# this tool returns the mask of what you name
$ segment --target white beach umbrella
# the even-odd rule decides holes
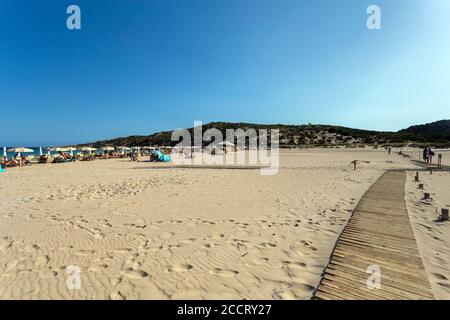
[[[19,158],[21,155],[21,153],[33,153],[34,151],[33,149],[22,147],[15,147],[17,148],[12,148],[8,149],[8,152],[13,152],[18,153]]]
[[[57,152],[64,152],[68,151],[67,148],[59,147],[53,147],[55,148],[51,148],[50,151]]]
[[[33,153],[34,151],[33,149],[22,147],[17,147],[15,148],[11,148],[7,150],[8,152],[25,153]]]
[[[42,147],[39,147],[39,155],[42,156],[43,154],[43,152]]]
[[[108,151],[114,151],[115,149],[116,148],[109,146],[104,147],[100,148],[104,151],[105,151],[106,158],[108,159],[109,157]]]
[[[92,152],[97,150],[96,148],[90,147],[85,147],[81,148],[81,151],[92,153]]]
[[[132,148],[128,147],[123,147],[122,150],[123,153],[127,153],[132,152]]]
[[[3,157],[6,158],[7,158],[7,154],[6,147],[3,147]]]

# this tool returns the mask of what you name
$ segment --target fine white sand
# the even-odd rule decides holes
[[[419,248],[434,294],[437,299],[450,299],[450,221],[444,222],[437,221],[441,208],[450,208],[450,172],[433,172],[432,176],[426,172],[420,172],[420,183],[424,183],[424,190],[418,189],[418,183],[414,181],[415,172],[409,172],[406,187],[406,197],[408,209],[416,238]],[[427,200],[423,200],[424,192],[430,193],[431,199]]]
[[[280,172],[274,176],[261,176],[259,170],[161,169],[159,164],[133,163],[125,159],[102,160],[62,164],[49,164],[9,169],[0,174],[0,298],[63,299],[245,299],[308,299],[316,287],[337,238],[357,203],[367,189],[386,169],[412,167],[408,159],[382,151],[330,150],[281,152]],[[81,288],[71,290],[65,285],[73,265],[80,268]],[[438,233],[436,243],[441,253],[449,236],[445,226],[447,238]],[[357,159],[370,162],[358,164],[358,170],[354,172],[350,161]]]

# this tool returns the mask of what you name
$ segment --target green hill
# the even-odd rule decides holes
[[[414,126],[395,132],[383,132],[349,128],[340,126],[320,125],[291,125],[275,124],[269,125],[245,123],[214,122],[203,125],[203,131],[213,128],[220,130],[225,138],[225,129],[236,129],[240,128],[245,130],[250,129],[278,129],[280,133],[280,147],[317,146],[347,146],[347,147],[378,144],[379,145],[403,145],[407,144],[421,146],[430,144],[436,147],[450,147],[450,120],[442,120],[432,123]],[[177,144],[177,141],[171,141],[171,137],[172,131],[165,131],[156,133],[146,136],[131,136],[99,141],[92,143],[83,144],[83,146],[88,145],[96,147],[109,146],[173,146]],[[193,137],[193,128],[188,128],[189,131]],[[210,144],[205,142],[204,145]]]

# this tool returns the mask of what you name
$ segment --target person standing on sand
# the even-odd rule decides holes
[[[435,154],[431,149],[432,148],[428,147],[428,154],[429,164],[433,163],[432,162],[432,159]]]
[[[426,162],[424,163],[428,163],[429,159],[429,148],[427,147],[426,146],[423,150],[423,160]]]

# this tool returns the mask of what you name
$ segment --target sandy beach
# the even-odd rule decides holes
[[[226,299],[309,299],[318,283],[337,239],[360,198],[385,170],[396,168],[414,168],[408,159],[380,150],[310,150],[281,152],[279,174],[272,176],[261,176],[259,170],[170,169],[144,162],[133,163],[126,159],[99,160],[88,162],[37,165],[10,169],[1,174],[0,197],[0,299]],[[433,240],[428,239],[433,233],[416,227],[418,234],[422,232],[424,240],[420,244],[432,241],[433,248],[449,252],[443,235]],[[69,289],[66,283],[74,266],[80,269],[80,289]],[[440,275],[448,273],[448,264],[437,266],[438,261],[430,261],[433,272]],[[368,161],[359,164],[357,170],[349,163],[354,160]],[[435,193],[436,201],[449,201]],[[445,288],[435,288],[444,294]],[[441,179],[448,185],[450,179]]]
[[[436,299],[450,299],[450,222],[439,222],[438,218],[442,208],[450,208],[450,176],[449,172],[433,172],[433,174],[426,172],[420,172],[420,183],[424,183],[424,190],[419,190],[417,182],[414,182],[414,172],[410,172],[408,176],[406,188],[406,199],[412,224],[422,258]],[[423,200],[424,192],[430,193],[430,199]]]

